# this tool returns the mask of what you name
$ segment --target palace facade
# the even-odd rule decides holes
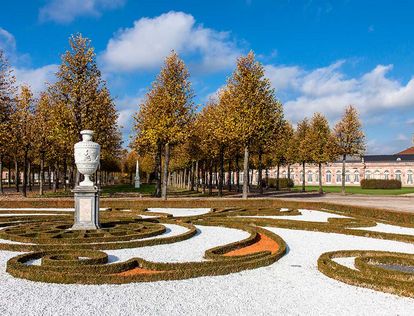
[[[359,159],[351,158],[346,161],[346,167],[345,180],[347,185],[360,185],[361,179],[396,179],[401,181],[403,186],[414,186],[414,146],[401,152],[390,155],[365,155]],[[301,184],[304,176],[306,185],[319,185],[319,177],[318,166],[314,164],[307,164],[305,167],[305,174],[303,176],[302,165],[298,164],[290,165],[290,177],[297,186]],[[322,181],[323,185],[331,185],[336,186],[341,185],[342,161],[329,163],[322,166]],[[288,178],[288,166],[280,167],[280,178]],[[276,178],[276,168],[272,168],[268,177]]]

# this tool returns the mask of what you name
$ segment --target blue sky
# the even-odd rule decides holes
[[[352,103],[359,109],[366,133],[369,153],[394,153],[411,145],[411,137],[414,130],[414,63],[414,1],[343,1],[235,0],[228,1],[168,0],[40,0],[36,1],[8,1],[2,4],[0,15],[0,47],[6,51],[20,83],[29,83],[36,92],[43,90],[45,81],[52,81],[61,55],[68,47],[68,36],[79,31],[91,39],[96,51],[99,65],[120,111],[120,122],[126,143],[131,130],[132,116],[146,90],[157,74],[165,56],[174,48],[189,66],[196,95],[196,102],[202,104],[222,86],[234,68],[236,58],[252,49],[263,64],[280,100],[284,103],[285,116],[294,122],[317,111],[324,113],[333,125],[337,121],[346,105]]]

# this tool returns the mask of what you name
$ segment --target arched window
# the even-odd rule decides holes
[[[395,179],[401,181],[401,171],[400,170],[396,170],[395,173]]]
[[[389,180],[389,172],[390,171],[386,170],[384,172],[384,180]]]
[[[295,173],[292,171],[291,170],[290,177],[293,181],[295,178]]]
[[[408,170],[407,175],[407,184],[413,184],[413,172],[410,170]]]
[[[332,181],[332,175],[331,171],[327,170],[329,171],[326,171],[326,183],[331,183]]]
[[[380,171],[379,170],[375,170],[374,175],[374,179],[380,179],[381,177]]]
[[[367,180],[371,179],[371,171],[370,170],[366,170],[365,173],[365,179],[367,179]]]
[[[359,183],[360,181],[360,174],[358,170],[355,170],[354,173],[354,183]]]
[[[281,178],[287,178],[287,174],[285,170],[284,172],[283,170]]]
[[[341,171],[338,170],[336,173],[336,183],[340,183],[342,182],[342,178]]]
[[[313,182],[313,173],[310,171],[308,171],[307,178],[307,182]]]
[[[348,169],[345,173],[345,181],[346,183],[350,183],[351,182],[350,177],[350,173]]]

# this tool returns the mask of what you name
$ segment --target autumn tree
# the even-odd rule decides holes
[[[336,146],[337,154],[341,156],[342,160],[342,179],[341,190],[342,194],[345,194],[345,180],[346,160],[347,156],[363,155],[365,151],[365,136],[362,130],[362,125],[357,112],[356,108],[350,105],[345,109],[342,119],[335,125],[334,132],[336,140]]]
[[[272,162],[276,164],[277,168],[276,175],[277,173],[276,180],[276,189],[279,190],[280,188],[279,184],[280,176],[280,165],[287,165],[290,170],[289,163],[293,162],[289,159],[293,158],[290,155],[292,149],[288,148],[291,146],[291,140],[293,136],[294,131],[292,125],[288,121],[284,120],[277,134],[272,138],[271,143],[272,148],[271,152]],[[290,173],[289,171],[288,176],[289,178]]]
[[[13,142],[23,153],[23,182],[22,191],[23,197],[27,195],[28,170],[29,154],[33,147],[35,130],[34,129],[34,104],[33,95],[29,87],[25,85],[21,86],[21,91],[17,98],[16,107],[11,118],[12,134]]]
[[[63,110],[62,115],[57,117],[57,128],[66,129],[57,132],[66,140],[60,144],[69,146],[62,151],[65,179],[68,160],[74,165],[72,152],[72,148],[75,143],[81,139],[80,131],[86,129],[92,129],[94,132],[94,140],[100,143],[102,150],[102,159],[119,156],[120,152],[121,137],[117,124],[118,114],[105,82],[102,78],[96,62],[96,55],[89,39],[84,37],[80,33],[70,37],[69,41],[70,49],[62,55],[62,62],[56,75],[58,81],[49,87],[49,93],[54,107]]]
[[[226,88],[230,92],[232,108],[230,112],[232,113],[231,119],[235,124],[235,130],[244,149],[244,161],[243,168],[244,172],[243,183],[243,198],[247,199],[248,189],[249,159],[249,152],[255,141],[264,141],[269,140],[274,130],[274,117],[280,117],[282,114],[280,103],[276,100],[274,91],[271,87],[270,79],[265,78],[263,65],[256,61],[253,51],[246,56],[243,56],[238,59],[236,69],[228,81]]]
[[[310,150],[309,146],[312,144],[308,141],[309,133],[309,121],[306,117],[302,121],[298,122],[295,134],[295,138],[297,143],[298,149],[297,154],[298,158],[298,162],[302,163],[302,191],[305,192],[305,178],[306,176],[305,171],[305,167],[307,162],[311,161]]]
[[[323,194],[322,179],[322,165],[334,159],[334,148],[335,144],[327,119],[320,113],[315,113],[312,118],[310,122],[309,133],[307,139],[307,143],[306,148],[309,148],[310,152],[311,161],[318,165],[319,183],[319,193]]]
[[[137,132],[135,143],[138,147],[143,146],[149,146],[156,147],[157,157],[156,166],[161,166],[161,151],[163,148],[164,154],[164,163],[162,187],[162,198],[167,199],[167,181],[171,147],[184,141],[188,135],[188,125],[193,119],[193,92],[189,78],[189,73],[184,63],[174,51],[165,60],[164,65],[152,86],[151,90],[147,94],[145,100],[136,116],[136,123],[135,128]]]
[[[51,133],[53,130],[53,126],[54,122],[52,121],[53,115],[52,111],[53,111],[50,101],[50,96],[46,93],[41,93],[41,94],[36,104],[34,120],[34,126],[36,130],[34,134],[34,144],[36,153],[39,155],[40,168],[39,187],[39,194],[43,196],[44,190],[45,172],[44,168],[45,168],[46,153],[50,150],[53,145],[51,141],[52,137]]]
[[[3,160],[9,147],[10,141],[10,120],[14,105],[15,99],[16,88],[15,87],[15,78],[6,58],[3,51],[0,48],[0,194],[3,194],[3,180],[2,182]]]

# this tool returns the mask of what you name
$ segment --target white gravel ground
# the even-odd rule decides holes
[[[243,217],[259,218],[280,219],[291,220],[302,221],[323,222],[327,222],[329,217],[330,218],[348,218],[346,217],[341,215],[333,214],[321,211],[302,209],[298,209],[301,213],[301,215],[283,216],[240,216]]]
[[[410,235],[414,235],[414,228],[403,227],[392,225],[380,223],[377,223],[377,225],[372,227],[356,228],[352,228],[355,229],[360,229],[372,231],[390,233],[401,234]]]
[[[414,315],[414,300],[380,292],[348,285],[326,277],[317,270],[317,258],[324,252],[343,249],[360,249],[399,251],[414,254],[414,245],[397,242],[361,237],[273,228],[267,228],[281,236],[289,246],[289,253],[273,265],[265,267],[224,276],[208,277],[176,281],[167,281],[118,285],[62,285],[39,283],[13,278],[5,272],[5,266],[8,259],[17,254],[10,252],[0,252],[0,315],[178,315],[347,315]],[[202,232],[192,239],[178,243],[130,250],[136,255],[151,260],[169,261],[200,260],[205,249],[221,244],[244,238],[246,233],[217,227],[198,227]],[[123,250],[107,252],[113,255],[129,257]]]
[[[156,212],[167,213],[173,215],[174,217],[193,216],[200,215],[208,213],[212,209],[208,208],[190,208],[192,209],[184,208],[167,208],[169,209],[163,208],[150,208],[149,207],[148,212]]]

